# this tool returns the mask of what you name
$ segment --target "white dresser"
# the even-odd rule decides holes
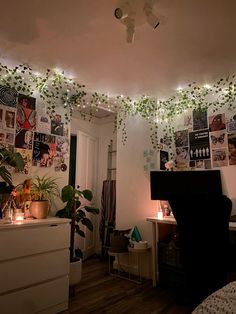
[[[48,219],[25,221],[20,224],[14,224],[5,225],[0,223],[0,314],[29,314],[36,313],[49,314],[56,313],[68,309],[68,301],[69,281],[68,277],[69,271],[69,260],[70,220],[58,218],[48,218]]]

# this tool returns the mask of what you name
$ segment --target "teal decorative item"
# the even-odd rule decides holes
[[[137,242],[142,241],[142,239],[139,231],[136,225],[132,230],[131,233],[131,239],[132,241],[136,241]]]

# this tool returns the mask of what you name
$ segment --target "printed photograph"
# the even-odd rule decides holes
[[[178,131],[174,133],[175,146],[178,147],[188,146],[188,130],[180,130],[182,131]]]
[[[23,158],[23,159],[25,163],[24,170],[21,172],[25,174],[30,174],[32,163],[32,150],[26,149],[17,148],[16,151],[17,152],[19,152]],[[17,172],[16,169],[15,171]]]
[[[229,160],[229,165],[236,165],[236,133],[232,134],[228,134],[228,144]]]
[[[203,130],[201,131],[190,132],[189,134],[189,138],[190,152],[189,150],[190,156],[190,160],[194,160],[209,159],[210,157],[210,149],[209,138],[209,134],[208,130]]]
[[[17,104],[17,93],[15,89],[5,86],[0,85],[0,103],[6,106],[7,106],[15,108]]]
[[[185,113],[184,116],[184,127],[187,127],[188,129],[192,129],[193,125],[192,116],[192,112],[187,112],[189,113]]]
[[[18,128],[21,128],[29,130],[35,130],[36,126],[36,112],[35,108],[36,100],[35,98],[20,94],[18,97],[17,114],[16,119]]]
[[[204,169],[204,160],[196,160],[196,168],[199,169]]]
[[[235,133],[236,131],[236,121],[234,120],[235,121],[231,121],[227,123],[227,132],[230,133]]]
[[[218,131],[226,129],[225,114],[219,114],[215,115],[209,116],[209,131],[211,132]]]
[[[0,128],[3,128],[3,118],[4,112],[3,108],[0,107]]]
[[[62,136],[64,135],[64,123],[61,122],[61,115],[55,115],[55,117],[52,121],[51,119],[51,134]]]
[[[228,166],[228,159],[227,150],[226,148],[224,149],[213,149],[212,152],[212,158],[213,168],[215,167],[219,167]]]
[[[166,151],[160,150],[160,170],[166,170],[166,169],[165,165],[167,161],[168,163],[169,157],[169,153]]]
[[[15,134],[10,132],[6,132],[6,143],[9,144],[14,145],[15,139]]]
[[[225,131],[226,130],[221,130],[223,131],[219,131],[211,132],[210,135],[210,141],[211,147],[212,149],[217,148],[227,147],[227,135]]]
[[[0,131],[0,143],[5,143],[6,141],[6,135],[5,131],[1,130]]]
[[[34,166],[47,167],[51,167],[53,163],[52,155],[49,144],[44,143],[42,142],[34,141],[33,150],[32,165]]]
[[[177,168],[185,168],[189,166],[189,156],[188,147],[183,147],[179,148],[176,148],[176,164]]]
[[[17,148],[30,149],[28,150],[32,149],[33,137],[33,132],[29,130],[21,129],[16,133],[15,142],[15,147]]]
[[[210,159],[208,160],[204,160],[204,168],[207,169],[211,169],[212,168],[211,164],[211,160]]]
[[[7,129],[11,129],[11,130],[15,129],[15,115],[16,115],[15,111],[7,110],[5,112],[5,128]]]
[[[52,132],[51,131],[51,121],[49,116],[47,115],[37,115],[37,132],[48,133]]]
[[[68,159],[69,157],[70,147],[69,143],[69,139],[65,137],[56,137],[56,144],[57,156],[60,157],[65,158],[63,159]]]
[[[207,115],[207,111],[205,110],[193,110],[193,129],[194,131],[197,130],[207,129],[208,127]]]

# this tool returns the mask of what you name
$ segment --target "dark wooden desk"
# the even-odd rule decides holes
[[[161,224],[176,225],[176,220],[173,218],[167,218],[159,219],[156,217],[149,217],[145,220],[152,223],[152,276],[153,286],[156,286],[156,284],[159,278],[158,264],[157,255],[158,254],[157,249],[157,244],[159,240],[159,228]],[[229,230],[232,231],[236,231],[236,222],[229,222]]]

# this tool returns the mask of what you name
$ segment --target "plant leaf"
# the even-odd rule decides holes
[[[100,210],[97,208],[96,208],[89,206],[84,206],[84,209],[88,212],[95,214],[99,214]]]
[[[66,202],[72,199],[73,199],[74,195],[74,188],[70,185],[66,185],[68,186],[64,186],[61,193],[61,198],[63,202]]]
[[[93,197],[92,191],[91,191],[87,189],[86,189],[82,191],[82,193],[85,199],[88,199],[86,200],[90,201],[94,198]]]
[[[83,253],[81,249],[75,249],[75,253],[76,257],[83,258]]]
[[[88,218],[83,218],[81,221],[83,225],[84,225],[91,231],[93,231],[93,225],[90,219]]]
[[[10,185],[12,184],[12,180],[10,172],[7,170],[5,166],[1,166],[0,169],[0,175],[4,181]]]

